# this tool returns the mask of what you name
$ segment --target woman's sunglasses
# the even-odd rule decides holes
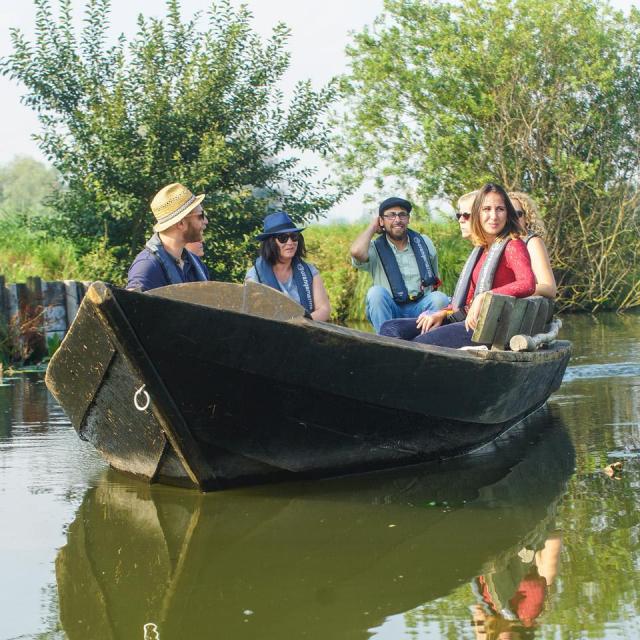
[[[297,232],[293,232],[289,233],[285,233],[279,234],[275,236],[277,241],[281,244],[286,244],[289,239],[295,243],[299,241],[300,234]]]

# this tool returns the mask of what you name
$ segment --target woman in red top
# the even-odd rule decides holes
[[[474,245],[483,248],[471,274],[464,306],[466,317],[457,322],[452,315],[459,310],[452,307],[418,317],[413,328],[398,325],[400,321],[391,320],[382,326],[380,334],[410,339],[422,343],[456,348],[472,345],[471,337],[477,323],[482,304],[483,293],[487,291],[518,297],[526,297],[533,294],[536,284],[528,251],[523,241],[519,238],[520,230],[515,209],[504,189],[500,185],[489,183],[480,189],[474,201],[471,212],[471,235]],[[502,243],[506,243],[501,253],[490,283],[482,282],[480,288],[483,292],[476,296],[483,265],[488,257],[501,249]]]

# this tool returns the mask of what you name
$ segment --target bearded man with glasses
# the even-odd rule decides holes
[[[366,294],[366,315],[377,334],[383,322],[391,319],[415,317],[425,311],[437,311],[449,304],[449,297],[436,290],[441,283],[438,274],[438,261],[435,246],[429,237],[409,229],[411,203],[403,198],[393,197],[383,201],[368,227],[356,238],[351,247],[352,264],[358,269],[371,273],[373,284]],[[373,239],[376,234],[381,234],[377,239]]]
[[[151,203],[151,209],[155,217],[154,234],[147,242],[144,249],[136,256],[129,270],[127,288],[143,291],[173,284],[209,280],[208,269],[200,259],[186,248],[186,244],[202,242],[208,220],[201,204],[206,195],[202,194],[195,196],[189,189],[178,183],[173,183],[163,188],[156,194]]]

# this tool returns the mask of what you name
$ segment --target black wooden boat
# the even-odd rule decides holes
[[[128,481],[119,474],[107,471],[85,495],[55,563],[62,629],[70,640],[93,638],[116,640],[142,637],[141,629],[153,627],[162,640],[180,638],[296,638],[346,640],[372,638],[371,628],[383,624],[386,618],[443,597],[479,575],[506,566],[524,548],[537,550],[556,526],[556,512],[574,468],[575,458],[570,436],[555,416],[541,410],[480,452],[451,461],[335,479],[246,488],[209,495]]]
[[[90,287],[72,326],[48,368],[46,382],[82,438],[91,442],[112,467],[147,479],[213,490],[290,478],[326,476],[417,463],[467,452],[489,441],[543,405],[551,393],[559,387],[570,353],[570,343],[558,341],[546,349],[524,353],[501,351],[464,351],[414,344],[306,319],[302,308],[278,292],[258,284],[238,285],[211,282],[170,286],[147,293],[131,292],[96,282]]]

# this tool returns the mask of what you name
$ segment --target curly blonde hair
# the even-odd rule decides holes
[[[517,200],[520,204],[524,213],[524,224],[525,230],[522,235],[527,235],[533,233],[544,237],[546,230],[543,222],[539,214],[537,205],[533,199],[526,193],[517,191],[512,191],[507,193],[511,200]]]

